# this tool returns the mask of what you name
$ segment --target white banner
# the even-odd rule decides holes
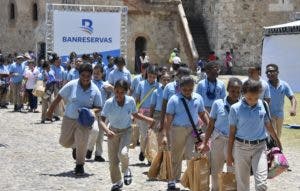
[[[85,54],[89,54],[95,52],[100,52],[104,55],[120,56],[121,27],[121,12],[81,12],[67,11],[53,10],[53,20],[54,46],[53,51],[57,53],[59,56],[64,57],[68,56],[72,51],[76,52],[79,55]]]
[[[292,88],[294,92],[300,92],[300,63],[300,34],[292,34],[288,35],[278,35],[268,36],[264,38],[263,46],[262,59],[262,77],[267,78],[265,73],[267,65],[273,63],[279,65],[279,78],[283,80],[288,82]]]

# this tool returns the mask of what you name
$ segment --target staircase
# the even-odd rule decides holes
[[[209,52],[211,51],[210,48],[206,32],[204,25],[201,19],[187,18],[188,20],[189,27],[191,31],[195,44],[197,50],[199,55],[199,58],[203,58],[207,59],[208,57]]]

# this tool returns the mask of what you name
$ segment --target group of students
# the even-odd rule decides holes
[[[65,100],[66,108],[61,131],[60,142],[64,147],[72,147],[76,157],[75,173],[79,175],[84,173],[84,161],[86,156],[91,155],[90,142],[93,133],[78,123],[78,108],[83,107],[95,110],[101,138],[99,143],[102,147],[104,131],[108,138],[108,148],[109,166],[113,191],[121,190],[124,182],[128,186],[132,181],[132,173],[128,167],[129,161],[128,155],[130,143],[132,139],[132,121],[135,117],[140,136],[135,137],[136,141],[140,140],[141,147],[139,158],[143,162],[145,153],[147,130],[154,127],[160,139],[159,144],[169,147],[171,151],[173,178],[168,183],[168,190],[176,190],[176,182],[180,179],[182,162],[210,150],[210,155],[212,182],[212,190],[218,190],[218,173],[222,171],[226,160],[228,168],[234,166],[238,190],[249,190],[250,171],[253,170],[256,190],[267,190],[267,173],[266,140],[268,133],[274,140],[281,149],[280,135],[283,118],[283,111],[284,97],[287,96],[291,101],[292,108],[290,112],[292,116],[296,115],[296,101],[292,91],[287,83],[278,79],[279,70],[277,65],[271,64],[267,66],[266,71],[268,82],[262,80],[259,75],[261,70],[257,67],[249,69],[249,79],[243,82],[237,78],[230,78],[227,87],[227,96],[225,85],[218,77],[220,65],[216,62],[210,62],[206,64],[205,69],[207,77],[199,82],[195,88],[194,80],[190,74],[190,70],[186,67],[179,67],[176,71],[175,76],[170,76],[165,68],[158,69],[155,65],[144,63],[141,67],[141,74],[136,76],[131,82],[131,75],[125,67],[125,60],[117,57],[116,68],[110,73],[108,83],[111,87],[111,95],[103,98],[103,89],[108,92],[103,86],[99,85],[97,74],[102,71],[98,65],[93,68],[91,64],[82,64],[79,68],[79,79],[71,81],[62,88],[48,111],[49,118],[61,99]],[[187,113],[187,109],[190,111],[193,123],[206,132],[202,144],[195,149],[192,125]],[[272,121],[267,117],[267,109],[270,105]],[[121,171],[119,166],[121,162]]]
[[[278,78],[279,70],[277,65],[271,64],[266,67],[267,82],[260,78],[260,68],[249,68],[249,79],[243,82],[237,78],[230,78],[227,87],[227,95],[225,85],[218,77],[220,66],[216,61],[208,62],[205,66],[206,78],[202,80],[196,85],[189,69],[184,66],[176,68],[174,75],[170,75],[165,67],[158,68],[157,66],[144,62],[141,67],[141,74],[132,79],[129,70],[125,68],[126,62],[123,57],[109,58],[109,70],[100,62],[95,63],[77,58],[74,67],[68,72],[69,80],[64,81],[62,69],[58,55],[52,63],[44,62],[39,77],[46,83],[46,92],[42,99],[42,121],[55,119],[57,109],[62,100],[64,104],[64,113],[59,141],[62,146],[73,149],[72,154],[76,161],[75,174],[80,175],[84,174],[85,157],[90,159],[96,144],[95,161],[106,161],[103,157],[103,137],[105,133],[108,138],[108,147],[109,167],[112,184],[112,191],[122,190],[123,184],[128,185],[132,183],[132,173],[129,167],[129,144],[140,141],[140,149],[139,159],[143,162],[145,153],[147,132],[149,128],[155,129],[159,139],[159,145],[170,147],[172,160],[173,178],[168,183],[168,190],[176,190],[176,182],[180,179],[182,168],[182,161],[191,159],[201,153],[205,153],[209,150],[211,166],[212,184],[212,190],[218,190],[218,173],[222,171],[226,160],[228,167],[234,166],[238,190],[249,190],[249,183],[251,167],[254,175],[256,190],[266,190],[267,171],[266,140],[268,133],[281,149],[280,135],[283,118],[283,111],[284,97],[287,96],[291,101],[292,108],[290,112],[291,117],[296,115],[296,100],[291,89],[288,84]],[[87,127],[78,120],[82,108],[87,108],[90,113],[95,116],[95,123],[92,129]],[[206,133],[202,143],[195,150],[192,122]],[[132,137],[132,128],[133,117],[136,121],[139,131],[139,136]],[[272,121],[267,117],[267,109],[270,105]],[[50,99],[54,93],[55,100]],[[191,115],[190,120],[187,109]],[[269,104],[264,104],[264,99]],[[271,124],[275,127],[275,132]],[[121,162],[121,170],[119,166]]]

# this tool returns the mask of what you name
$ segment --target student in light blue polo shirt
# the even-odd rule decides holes
[[[150,65],[147,69],[147,79],[140,82],[139,83],[137,88],[134,93],[134,96],[136,100],[136,103],[138,103],[138,112],[146,116],[150,116],[151,96],[154,90],[160,87],[161,85],[156,81],[157,77],[157,74],[158,70],[156,66],[152,65]],[[139,159],[140,161],[144,161],[144,155],[146,147],[146,140],[148,128],[148,124],[142,121],[138,120],[137,119],[137,124],[139,128],[140,136],[140,148],[141,150],[139,155]]]
[[[82,58],[77,58],[75,62],[75,68],[72,68],[67,75],[67,81],[72,81],[70,80],[78,79],[79,77],[79,69],[80,65],[84,64],[83,63]]]
[[[21,90],[22,82],[24,78],[23,73],[24,75],[25,70],[25,66],[23,62],[24,57],[21,54],[16,57],[16,62],[12,63],[9,69],[11,80],[11,87],[13,95],[14,111],[21,111],[21,110],[23,106],[22,101]]]
[[[62,123],[61,129],[61,133],[59,141],[62,146],[69,148],[75,145],[76,151],[76,161],[75,174],[80,175],[84,174],[84,166],[87,149],[88,140],[90,131],[89,128],[84,126],[78,122],[79,112],[81,108],[95,109],[95,112],[99,112],[103,105],[100,91],[95,84],[91,82],[93,69],[91,64],[82,64],[79,68],[80,79],[76,80],[73,80],[69,82],[60,90],[58,95],[52,103],[47,113],[48,118],[52,119],[52,115],[55,108],[63,98],[66,104],[65,107],[65,111]]]
[[[175,76],[175,80],[167,84],[165,88],[164,87],[163,96],[162,107],[161,112],[160,129],[161,130],[164,128],[165,116],[167,105],[168,100],[175,94],[180,93],[180,87],[179,82],[182,76],[190,75],[191,72],[189,68],[185,67],[180,67],[177,71]]]
[[[132,116],[140,120],[145,120],[149,125],[151,129],[155,122],[153,119],[142,115],[137,112],[136,105],[134,99],[130,96],[126,95],[129,89],[129,86],[125,80],[117,80],[114,86],[114,96],[107,100],[101,113],[103,123],[107,118],[110,123],[110,127],[109,128],[105,126],[103,127],[108,137],[108,146],[109,168],[110,172],[111,180],[113,184],[111,191],[119,191],[123,186],[123,182],[121,176],[120,166],[119,163],[121,163],[122,168],[122,172],[124,175],[124,181],[125,185],[131,184],[132,180],[132,175],[130,169],[128,168],[129,164],[129,158],[128,154],[131,134],[131,126]]]
[[[229,117],[230,132],[228,144],[227,163],[228,166],[232,166],[234,162],[237,185],[237,190],[250,190],[250,171],[252,166],[255,182],[255,190],[267,190],[267,186],[266,182],[268,173],[268,168],[266,152],[266,145],[267,131],[273,138],[280,149],[282,150],[281,143],[276,134],[266,113],[265,106],[268,107],[266,103],[264,107],[263,101],[259,99],[262,88],[261,82],[252,79],[245,81],[242,87],[243,99],[231,106]],[[234,147],[234,158],[232,153]]]
[[[297,103],[296,99],[292,90],[287,82],[283,81],[278,78],[279,70],[278,66],[275,64],[270,64],[266,66],[266,74],[269,80],[268,82],[270,89],[271,96],[270,109],[271,114],[272,118],[273,127],[276,128],[276,132],[278,137],[280,138],[281,136],[281,131],[283,123],[284,117],[284,97],[286,96],[290,99],[291,105],[290,116],[296,116],[296,111]]]
[[[6,96],[8,91],[9,83],[9,71],[6,65],[4,65],[5,60],[3,55],[1,53],[0,55],[0,108],[6,108],[7,110],[6,101]]]
[[[207,114],[205,111],[203,100],[200,94],[194,93],[194,81],[192,77],[188,76],[181,77],[180,85],[181,93],[173,95],[169,100],[167,105],[166,116],[166,121],[165,128],[163,131],[163,144],[166,145],[170,142],[171,148],[171,152],[173,175],[173,180],[168,181],[168,190],[176,190],[176,180],[180,180],[181,170],[181,166],[184,155],[188,161],[195,155],[194,144],[195,140],[192,135],[193,130],[192,125],[184,106],[182,99],[186,102],[192,117],[193,121],[196,126],[199,126],[199,116],[207,126],[209,120]],[[170,136],[170,140],[167,139],[168,135]]]
[[[219,65],[217,62],[213,61],[208,63],[205,66],[205,70],[207,75],[206,79],[200,81],[197,86],[196,93],[200,94],[203,98],[205,107],[208,112],[210,112],[211,107],[214,101],[218,99],[224,99],[226,95],[225,85],[222,81],[217,79],[217,78],[219,74]]]
[[[102,147],[104,135],[104,132],[99,123],[98,120],[100,120],[99,116],[97,116],[97,122],[93,125],[93,129],[90,133],[88,147],[86,158],[89,159],[91,158],[94,148],[95,144],[96,146],[95,156],[94,160],[99,162],[103,162],[106,160],[102,157],[103,151],[103,147]],[[101,94],[102,99],[102,103],[106,103],[105,102],[108,98],[108,93],[113,91],[113,87],[109,83],[102,80],[103,78],[104,72],[103,67],[99,64],[97,64],[93,69],[93,78],[92,82],[97,86]]]
[[[116,57],[115,60],[115,65],[118,67],[109,73],[108,82],[112,85],[113,85],[119,80],[125,80],[129,85],[130,87],[131,81],[131,75],[128,69],[125,68],[126,63],[123,57]]]
[[[107,55],[108,64],[104,66],[105,76],[105,81],[108,81],[110,72],[117,68],[114,63],[114,59],[115,59],[114,57],[109,55],[108,57]]]
[[[142,63],[141,70],[141,74],[138,75],[134,77],[134,79],[132,81],[130,89],[130,95],[134,95],[133,94],[137,88],[139,84],[140,81],[141,83],[141,81],[146,79],[147,68],[149,67],[149,63],[144,63],[143,65]]]
[[[241,94],[242,81],[237,78],[230,78],[227,86],[228,96],[223,99],[219,99],[214,102],[211,109],[210,115],[210,119],[207,131],[206,131],[204,140],[200,147],[200,151],[204,152],[209,150],[208,142],[211,137],[211,149],[210,154],[211,158],[210,158],[212,181],[212,191],[219,191],[218,182],[218,173],[223,172],[224,161],[225,162],[227,158],[227,146],[229,134],[229,122],[228,117],[231,105],[239,101]]]

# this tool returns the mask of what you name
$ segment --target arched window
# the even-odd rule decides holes
[[[14,3],[10,3],[10,17],[8,17],[12,20],[16,19],[15,18],[15,7]]]
[[[34,21],[38,21],[38,8],[37,3],[34,3],[33,6],[33,19]]]

